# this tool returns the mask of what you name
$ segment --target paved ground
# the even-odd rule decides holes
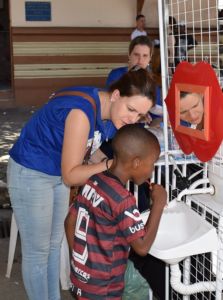
[[[31,117],[35,109],[31,108],[21,108],[17,109],[0,110],[0,300],[27,300],[27,298],[22,281],[21,272],[21,252],[19,238],[18,240],[16,249],[15,258],[10,279],[5,277],[7,262],[9,238],[9,230],[11,218],[11,209],[2,207],[8,207],[10,204],[6,186],[6,170],[8,158],[8,151],[11,147],[18,136],[21,128],[26,121]],[[68,300],[73,299],[68,291],[62,291],[62,300]]]

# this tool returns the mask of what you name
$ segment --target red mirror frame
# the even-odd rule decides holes
[[[223,94],[214,70],[207,62],[200,62],[196,64],[192,64],[188,62],[181,62],[177,67],[173,76],[167,96],[165,100],[167,107],[170,122],[176,138],[182,151],[186,154],[190,154],[193,152],[201,161],[205,162],[211,159],[217,151],[223,139]],[[179,106],[180,96],[180,91],[185,91],[204,94],[204,129],[202,130],[194,129],[181,125],[180,120],[180,110]]]

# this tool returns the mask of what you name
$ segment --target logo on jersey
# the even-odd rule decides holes
[[[130,231],[133,235],[136,231],[137,232],[144,229],[144,225],[143,222],[141,223],[136,225],[131,227],[130,225],[129,229]]]
[[[92,202],[93,207],[96,207],[105,199],[99,195],[94,188],[87,184],[83,187],[82,194],[87,200]]]
[[[74,265],[73,261],[71,261],[71,265],[74,271],[77,278],[84,283],[87,283],[90,278],[91,277],[89,273],[87,273],[81,269]]]
[[[125,211],[124,214],[132,219],[136,222],[141,221],[141,223],[137,224],[134,226],[130,226],[129,229],[132,234],[134,234],[134,233],[143,229],[144,229],[144,225],[142,221],[141,216],[138,210],[139,209],[134,209],[133,212]]]
[[[136,222],[141,220],[141,217],[139,212],[138,209],[134,209],[132,213],[128,211],[125,211],[124,214],[129,217],[133,219],[135,222],[136,220]]]

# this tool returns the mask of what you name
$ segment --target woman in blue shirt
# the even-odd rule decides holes
[[[108,88],[111,84],[117,80],[124,74],[134,67],[137,66],[141,68],[146,69],[150,72],[151,70],[150,63],[152,55],[153,49],[153,45],[151,40],[146,36],[138,36],[131,41],[129,45],[128,54],[128,66],[125,66],[117,68],[111,70],[106,81],[106,87]]]
[[[106,166],[110,166],[112,161],[99,161],[93,164],[84,165],[83,162],[86,151],[92,144],[91,153],[92,157],[104,140],[113,137],[116,131],[124,125],[136,122],[151,109],[154,104],[155,85],[147,71],[141,69],[133,72],[128,72],[117,81],[106,91],[91,87],[73,87],[65,89],[59,92],[34,115],[22,130],[18,140],[10,151],[10,158],[8,166],[8,186],[12,205],[21,238],[22,252],[22,272],[25,287],[29,300],[60,300],[59,279],[60,248],[64,230],[64,221],[68,208],[70,186],[80,186],[92,175],[106,170]],[[89,96],[96,102],[94,106],[88,100]],[[78,92],[79,96],[65,95],[74,92]]]

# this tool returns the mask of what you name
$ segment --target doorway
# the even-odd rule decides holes
[[[2,92],[11,91],[12,86],[12,82],[11,75],[12,77],[11,66],[11,54],[10,33],[10,27],[9,6],[9,1],[7,0],[0,0],[0,93]]]

